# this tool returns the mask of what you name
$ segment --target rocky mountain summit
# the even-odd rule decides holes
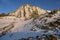
[[[40,15],[45,13],[50,12],[50,11],[42,9],[42,8],[37,7],[30,5],[26,4],[28,5],[24,5],[20,7],[14,12],[10,13],[9,15],[13,16],[18,17],[23,20],[32,18],[33,16],[36,17],[40,16]]]
[[[53,11],[45,10],[44,9],[34,6],[30,5],[26,4],[28,5],[24,5],[20,7],[15,11],[8,14],[3,14],[5,15],[1,14],[0,15],[0,40],[16,40],[23,38],[26,38],[30,36],[35,37],[38,35],[40,36],[45,35],[51,35],[51,34],[56,36],[58,35],[59,37],[60,34],[60,9],[52,10]],[[9,39],[7,39],[7,38],[8,38]],[[57,37],[57,38],[58,38],[58,37]]]

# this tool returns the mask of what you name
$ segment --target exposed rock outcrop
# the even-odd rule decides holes
[[[36,17],[41,15],[42,14],[49,12],[51,12],[49,10],[45,10],[41,8],[33,6],[27,4],[27,5],[22,6],[18,8],[15,12],[10,13],[9,15],[18,17],[23,20],[33,18],[31,17]]]

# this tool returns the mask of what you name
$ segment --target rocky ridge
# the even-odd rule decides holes
[[[41,8],[30,5],[27,4],[27,5],[22,6],[18,8],[15,12],[10,13],[9,15],[13,16],[18,17],[23,20],[27,19],[31,19],[31,18],[40,16],[40,15],[51,11],[47,10],[45,10]]]

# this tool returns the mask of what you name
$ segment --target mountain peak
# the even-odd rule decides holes
[[[27,4],[25,5],[24,5],[18,8],[15,12],[9,14],[12,16],[14,15],[15,16],[20,18],[21,19],[25,19],[23,20],[28,19],[32,18],[33,14],[34,16],[35,17],[42,14],[49,12],[48,11],[38,7]]]

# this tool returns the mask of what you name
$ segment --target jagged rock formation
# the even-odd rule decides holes
[[[15,12],[10,13],[9,15],[18,17],[24,20],[27,19],[29,19],[33,17],[33,16],[36,17],[40,15],[51,11],[45,10],[43,9],[38,7],[32,6],[27,4],[27,5],[22,6],[18,8]]]
[[[56,10],[51,11],[53,12],[47,13],[46,13],[42,15],[34,21],[36,23],[34,23],[36,27],[34,28],[37,28],[48,29],[48,30],[53,28],[54,29],[55,29],[59,30],[60,28],[60,9]],[[56,31],[57,30],[55,30],[55,31]]]

